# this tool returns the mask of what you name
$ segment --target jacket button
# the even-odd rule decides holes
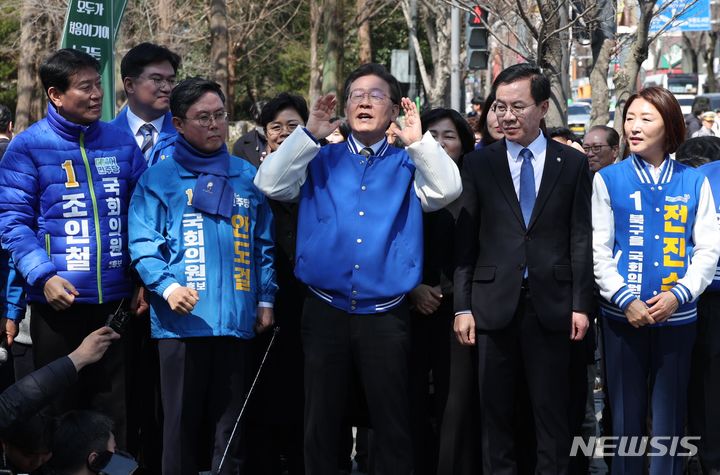
[[[531,237],[529,235],[525,235],[524,238],[525,241],[527,241],[531,240]]]

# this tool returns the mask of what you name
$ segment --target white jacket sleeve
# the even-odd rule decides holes
[[[432,136],[430,132],[426,132],[421,140],[410,145],[406,149],[416,168],[414,183],[415,192],[420,199],[424,211],[434,211],[445,207],[460,196],[462,189],[460,174],[457,166],[441,146]]]
[[[592,211],[594,276],[602,297],[609,301],[614,301],[613,297],[626,287],[624,279],[617,269],[617,262],[614,258],[613,251],[615,237],[614,220],[614,215],[607,186],[600,174],[596,173],[593,180],[593,188],[591,201]],[[625,308],[633,299],[623,291],[623,299],[617,303],[621,308]]]
[[[714,201],[708,180],[706,177],[702,185],[692,235],[694,246],[690,264],[684,276],[680,279],[672,290],[681,304],[698,297],[713,280],[720,254],[720,228],[717,220]],[[685,291],[690,292],[687,296]]]
[[[301,188],[307,177],[307,167],[311,160],[316,156],[320,149],[320,145],[312,139],[303,127],[298,127],[286,138],[276,151],[268,155],[261,164],[254,179],[254,183],[267,197],[281,201],[293,201],[297,199]]]

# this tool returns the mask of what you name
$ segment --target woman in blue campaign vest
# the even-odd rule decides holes
[[[604,168],[595,175],[592,200],[594,264],[596,280],[601,292],[600,312],[602,316],[608,386],[614,436],[645,436],[648,414],[652,415],[652,437],[667,437],[658,444],[637,439],[619,442],[619,446],[637,455],[613,457],[612,472],[629,475],[641,474],[645,465],[643,454],[650,454],[650,474],[682,474],[684,460],[676,455],[689,451],[670,438],[684,436],[690,357],[695,337],[696,299],[712,280],[720,251],[720,230],[717,225],[711,188],[704,175],[669,158],[685,137],[683,116],[674,95],[662,88],[652,87],[630,96],[623,111],[624,135],[631,154],[621,163]]]
[[[170,96],[173,122],[178,132],[172,156],[152,167],[141,178],[132,199],[130,211],[130,253],[135,267],[150,293],[152,338],[158,339],[162,404],[164,413],[162,474],[196,474],[199,470],[196,437],[205,413],[209,415],[214,437],[211,472],[218,473],[225,448],[229,446],[222,473],[238,473],[243,464],[244,436],[229,439],[247,389],[248,378],[244,369],[250,356],[248,339],[272,325],[274,296],[277,288],[273,266],[272,215],[266,199],[252,183],[256,168],[246,162],[230,157],[224,142],[227,135],[227,113],[224,107],[224,95],[217,83],[193,77],[180,83]]]

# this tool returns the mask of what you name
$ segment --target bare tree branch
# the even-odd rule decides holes
[[[684,8],[675,14],[658,31],[648,38],[648,44],[652,44],[660,35],[670,28],[675,21],[693,7],[694,7],[698,0],[692,0],[686,4]],[[668,8],[672,2],[667,2],[660,9],[653,13],[653,18],[654,18],[661,14],[664,10]]]

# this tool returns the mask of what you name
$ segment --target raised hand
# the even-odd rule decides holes
[[[317,139],[323,139],[330,135],[333,131],[339,127],[341,120],[336,120],[331,122],[330,119],[334,117],[337,101],[334,94],[328,94],[317,99],[310,112],[308,120],[305,128]]]
[[[402,129],[398,128],[395,132],[399,139],[407,146],[408,146],[422,139],[422,130],[420,118],[416,104],[406,97],[401,99],[401,106],[404,112],[405,118],[405,123]]]

